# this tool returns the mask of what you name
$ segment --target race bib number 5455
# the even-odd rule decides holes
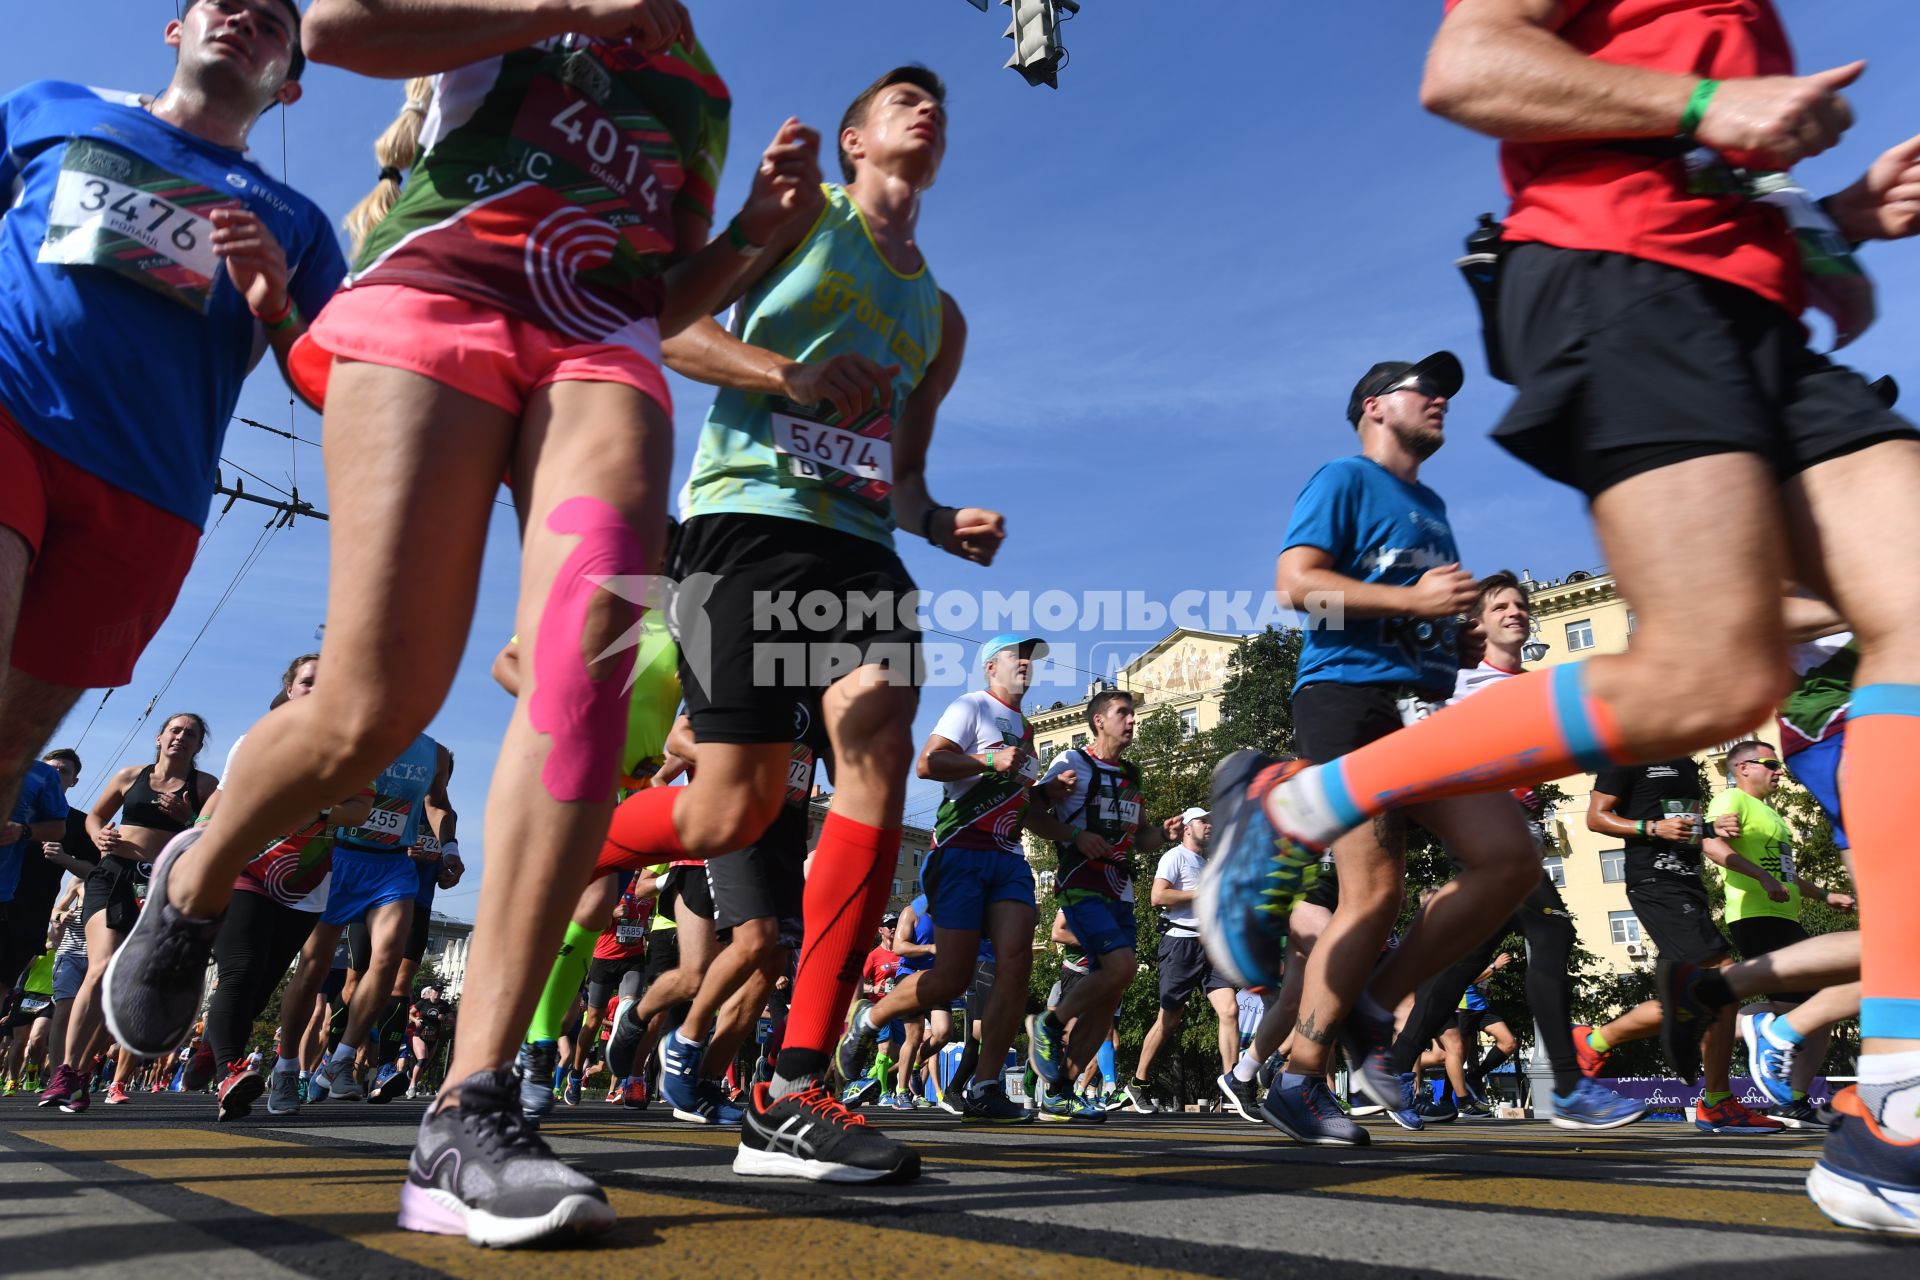
[[[77,138],[66,146],[48,214],[47,233],[37,256],[40,262],[109,269],[199,312],[206,313],[219,261],[211,245],[212,223],[202,214],[216,203],[229,203],[232,199],[178,177],[125,152]]]

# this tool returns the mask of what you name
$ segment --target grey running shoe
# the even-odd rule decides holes
[[[1015,1103],[1008,1097],[1002,1084],[995,1081],[978,1093],[969,1092],[965,1095],[960,1114],[965,1121],[1001,1124],[1024,1124],[1033,1122],[1033,1112]]]
[[[1157,1114],[1163,1109],[1152,1096],[1149,1085],[1129,1082],[1125,1087],[1125,1094],[1134,1112],[1140,1114]]]
[[[552,1082],[558,1062],[558,1045],[550,1040],[523,1044],[516,1059],[515,1068],[520,1076],[520,1098],[522,1110],[528,1118],[537,1120],[550,1112],[556,1103]]]
[[[606,1231],[615,1224],[615,1213],[594,1181],[558,1160],[520,1110],[515,1071],[506,1068],[473,1074],[458,1086],[457,1104],[429,1110],[421,1125],[402,1192],[398,1224],[405,1230],[464,1236],[479,1246],[514,1247],[561,1235],[582,1237]]]
[[[145,1058],[168,1054],[188,1037],[205,987],[207,969],[221,920],[192,920],[167,902],[167,881],[177,858],[202,836],[205,828],[192,826],[171,839],[153,864],[145,908],[139,913],[130,932],[110,959],[100,988],[104,1018],[115,1043]]]
[[[335,1058],[330,1056],[313,1072],[308,1085],[308,1101],[317,1103],[328,1098],[344,1101],[360,1101],[365,1096],[355,1072],[353,1060],[349,1058]]]
[[[297,1114],[301,1107],[301,1092],[298,1072],[275,1070],[268,1074],[266,1109],[269,1115],[279,1116]]]
[[[1819,1130],[1830,1128],[1832,1122],[1822,1114],[1822,1109],[1816,1109],[1809,1099],[1802,1097],[1784,1106],[1772,1108],[1769,1114],[1788,1128]]]

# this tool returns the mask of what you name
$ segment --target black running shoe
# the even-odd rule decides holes
[[[919,1175],[919,1155],[911,1148],[883,1135],[868,1125],[864,1117],[846,1109],[818,1082],[773,1100],[768,1084],[755,1085],[746,1108],[740,1144],[733,1164],[734,1172],[747,1176],[793,1177],[841,1183],[906,1182]]]
[[[1698,1000],[1694,990],[1706,970],[1695,964],[1661,959],[1655,967],[1655,991],[1663,1012],[1660,1039],[1663,1051],[1677,1078],[1690,1081],[1701,1071],[1700,1040],[1718,1012]]]
[[[521,1111],[515,1071],[505,1068],[471,1075],[458,1087],[457,1105],[429,1110],[421,1125],[401,1195],[399,1225],[407,1230],[465,1236],[475,1244],[509,1248],[563,1235],[581,1237],[606,1231],[615,1224],[615,1213],[594,1181],[559,1161]]]
[[[1261,1101],[1261,1092],[1254,1080],[1240,1081],[1230,1070],[1218,1077],[1216,1082],[1229,1110],[1240,1118],[1254,1124],[1264,1123],[1257,1112]]]
[[[635,1015],[638,999],[624,997],[616,1006],[606,1052],[606,1062],[615,1079],[624,1080],[634,1074],[634,1063],[640,1046],[644,1039],[644,1027]]]
[[[172,838],[152,865],[146,908],[139,913],[130,932],[109,961],[99,989],[105,1022],[116,1044],[146,1058],[168,1054],[188,1037],[204,991],[207,968],[221,919],[192,920],[167,902],[167,880],[178,857],[202,836],[205,827],[191,827]]]
[[[997,1081],[988,1085],[980,1093],[966,1092],[960,1110],[963,1121],[978,1123],[1009,1124],[1026,1124],[1034,1122],[1033,1111],[1014,1102],[1007,1096],[1003,1084]]]

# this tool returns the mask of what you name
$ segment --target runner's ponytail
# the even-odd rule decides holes
[[[344,225],[349,234],[351,253],[356,255],[365,238],[396,204],[400,196],[404,174],[411,168],[417,157],[419,141],[432,91],[432,78],[421,77],[408,80],[405,87],[406,99],[399,113],[375,142],[374,149],[381,170],[376,185],[345,217]]]

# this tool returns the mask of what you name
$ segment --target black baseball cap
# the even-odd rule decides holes
[[[1374,364],[1355,386],[1350,396],[1347,415],[1351,425],[1358,426],[1365,400],[1381,394],[1410,377],[1420,377],[1434,384],[1442,395],[1450,399],[1458,393],[1464,381],[1464,372],[1459,359],[1450,352],[1442,350],[1434,353],[1417,362],[1385,361]]]

